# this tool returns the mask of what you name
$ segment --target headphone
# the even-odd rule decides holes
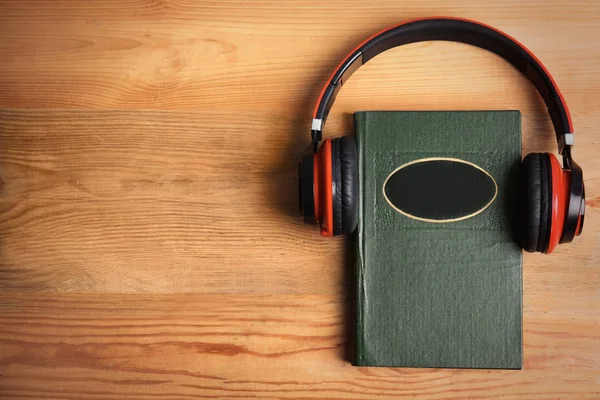
[[[447,17],[436,17],[412,20],[386,29],[370,37],[357,46],[337,67],[321,91],[313,115],[311,133],[313,154],[303,157],[299,165],[299,203],[305,222],[320,225],[321,235],[326,237],[352,233],[356,228],[358,217],[358,166],[356,142],[353,135],[324,140],[319,149],[324,124],[338,92],[350,76],[361,66],[377,55],[389,49],[406,44],[424,41],[450,41],[464,43],[488,50],[502,57],[525,75],[533,84],[545,102],[555,130],[559,153],[563,159],[562,167],[553,153],[530,153],[522,161],[520,196],[521,206],[521,246],[529,252],[551,253],[559,243],[569,243],[582,231],[585,209],[585,193],[582,169],[573,159],[571,153],[574,142],[573,123],[565,101],[552,77],[537,57],[512,37],[490,26],[466,19]]]

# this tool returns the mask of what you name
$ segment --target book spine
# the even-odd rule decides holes
[[[355,129],[358,159],[358,194],[359,204],[358,211],[359,215],[358,220],[356,244],[356,280],[357,284],[356,291],[356,319],[355,346],[356,352],[355,365],[360,366],[365,366],[364,351],[365,340],[364,335],[364,313],[365,301],[364,278],[364,249],[365,251],[364,240],[365,235],[364,228],[364,217],[363,213],[364,209],[364,156],[363,152],[364,148],[365,124],[363,113],[355,113]]]

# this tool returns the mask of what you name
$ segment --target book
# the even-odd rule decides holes
[[[356,233],[356,366],[522,369],[522,252],[516,241],[518,176],[521,160],[521,117],[519,111],[417,111],[413,112],[363,111],[354,114],[359,166],[359,221]]]

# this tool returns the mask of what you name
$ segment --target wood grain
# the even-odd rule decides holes
[[[204,107],[232,110],[257,110],[308,116],[312,108],[306,104],[307,95],[314,102],[320,85],[345,54],[364,38],[385,27],[403,20],[426,15],[454,15],[478,19],[502,29],[524,42],[542,59],[557,78],[572,108],[580,112],[599,95],[600,79],[598,73],[597,21],[600,17],[600,7],[594,2],[552,1],[534,2],[482,0],[418,1],[379,0],[375,3],[305,0],[295,3],[258,1],[243,3],[237,1],[149,0],[114,0],[96,1],[59,0],[55,1],[0,2],[0,107],[55,108],[111,108],[196,109]],[[405,108],[449,107],[458,99],[469,102],[471,107],[506,107],[503,99],[520,97],[524,85],[508,85],[504,78],[517,75],[504,62],[482,50],[477,51],[465,45],[421,43],[393,50],[371,62],[344,88],[337,107],[354,111],[356,107]],[[375,91],[378,96],[364,96]]]
[[[0,392],[8,398],[105,399],[130,398],[140,399],[163,398],[175,399],[198,398],[332,398],[367,399],[375,397],[387,399],[416,397],[434,399],[475,398],[534,399],[595,399],[600,395],[599,366],[600,334],[591,309],[576,316],[569,315],[571,309],[556,301],[554,312],[545,314],[542,307],[529,305],[525,311],[525,367],[523,371],[481,371],[427,369],[354,368],[344,360],[346,340],[344,325],[345,303],[336,295],[290,296],[121,295],[76,295],[20,294],[1,296],[0,345],[4,349],[0,358]],[[572,319],[568,326],[560,322],[565,317]]]
[[[270,135],[270,129],[293,132],[294,120],[273,121],[266,113],[247,112],[232,116],[217,113],[181,111],[0,110],[0,166],[4,183],[0,199],[0,238],[2,242],[0,278],[0,288],[11,290],[94,292],[301,293],[324,293],[339,292],[343,278],[344,240],[322,240],[314,229],[303,224],[297,213],[297,163],[305,146],[292,135]],[[577,247],[563,246],[553,257],[556,262],[577,262],[576,269],[595,265],[599,260],[597,210],[594,203],[589,203],[585,235],[577,239]],[[577,138],[582,148],[577,153],[586,169],[588,197],[595,198],[599,193],[600,162],[589,134]],[[552,147],[539,132],[543,143],[531,142],[528,147]],[[534,122],[527,111],[524,129],[533,129]],[[590,115],[587,120],[600,125],[600,118]],[[533,260],[546,264],[547,258],[536,256]],[[344,123],[337,121],[332,128],[338,128]]]
[[[0,399],[357,398],[409,398],[600,399],[600,162],[597,132],[600,121],[600,3],[564,1],[375,0],[371,2],[302,0],[297,2],[160,0],[0,1]],[[340,238],[325,240],[296,217],[296,165],[307,144],[311,110],[321,85],[345,53],[370,34],[399,21],[430,15],[453,15],[476,19],[500,28],[528,45],[552,72],[570,106],[576,133],[575,158],[584,169],[588,202],[584,234],[549,257],[537,254],[524,255],[524,371],[489,371],[353,368],[346,360],[352,322],[350,247]],[[541,100],[528,82],[498,57],[466,45],[427,42],[394,49],[369,62],[343,87],[327,124],[327,136],[350,133],[355,110],[520,109],[523,114],[523,152],[556,150],[551,125]]]

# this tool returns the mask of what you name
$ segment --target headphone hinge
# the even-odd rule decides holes
[[[558,142],[559,154],[563,154],[564,153],[566,148],[569,147],[569,148],[574,145],[574,134],[572,133],[564,133],[558,138]],[[570,155],[570,150],[569,153]]]
[[[571,146],[566,146],[561,149],[559,147],[559,150],[561,153],[563,157],[563,168],[567,170],[571,170],[572,168]]]

